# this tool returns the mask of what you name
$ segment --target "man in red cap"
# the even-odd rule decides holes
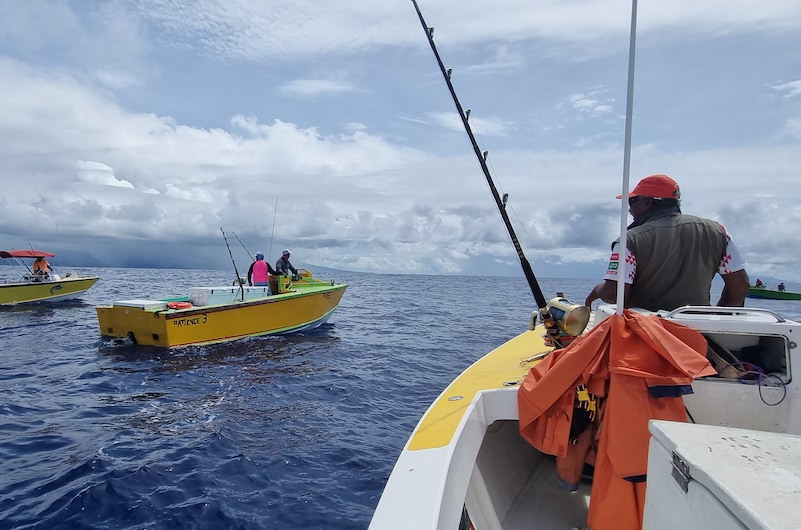
[[[718,222],[680,213],[680,189],[677,183],[667,175],[652,175],[642,179],[628,196],[629,210],[634,219],[627,232],[627,252],[625,260],[625,307],[638,307],[654,311],[671,310],[686,305],[710,305],[710,287],[715,273],[719,273],[725,282],[718,306],[742,306],[749,289],[749,280],[742,257],[725,228]],[[603,282],[595,286],[584,302],[588,308],[596,298],[612,304],[616,301],[619,245],[617,241],[613,243],[610,263]]]

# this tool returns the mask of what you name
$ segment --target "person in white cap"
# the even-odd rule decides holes
[[[282,257],[277,260],[275,268],[276,272],[285,276],[289,276],[289,271],[291,271],[293,275],[298,275],[297,271],[292,265],[289,260],[291,253],[289,249],[285,249],[282,253]]]
[[[718,306],[743,306],[750,284],[743,258],[725,228],[719,222],[681,213],[680,205],[681,192],[678,184],[669,176],[659,174],[643,178],[627,197],[630,212],[634,219],[627,232],[627,252],[621,272],[625,283],[624,307],[640,307],[653,311],[672,310],[685,305],[710,305],[710,291],[712,279],[717,272],[723,278],[724,285]],[[609,266],[602,282],[598,284],[586,298],[585,305],[590,308],[593,301],[599,298],[608,303],[615,303],[618,277],[618,241],[613,243]]]

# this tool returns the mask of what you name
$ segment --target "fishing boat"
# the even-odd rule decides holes
[[[557,473],[558,459],[535,449],[521,434],[518,391],[531,368],[555,351],[543,324],[537,324],[486,355],[460,374],[429,407],[407,441],[390,475],[371,522],[371,530],[410,528],[423,529],[543,529],[586,528],[593,483],[592,478],[583,477],[574,493],[560,487]],[[725,363],[719,373],[693,381],[693,394],[683,397],[693,427],[714,426],[729,429],[721,436],[732,436],[731,440],[751,436],[750,447],[760,438],[801,434],[801,416],[793,412],[801,396],[801,386],[791,369],[801,365],[801,353],[797,345],[801,325],[766,310],[746,308],[684,307],[669,313],[661,312],[659,318],[697,329],[729,363],[759,359],[762,379],[744,378],[741,372],[726,373]],[[798,491],[789,483],[782,509],[799,517]],[[601,305],[594,314],[591,330],[614,315],[615,305]],[[647,501],[663,511],[672,507],[651,494],[652,478],[650,461]],[[645,528],[680,528],[653,519],[646,503]],[[735,513],[748,506],[748,499],[736,498],[724,500]],[[738,526],[715,525],[706,520],[707,528],[746,528]],[[798,478],[800,466],[783,471]],[[789,447],[799,443],[797,436],[785,439]],[[670,476],[672,453],[666,457]],[[734,458],[727,463],[729,467],[739,464]],[[695,480],[704,480],[704,475],[698,472]]]
[[[297,332],[316,328],[327,322],[338,305],[348,285],[314,278],[308,270],[299,270],[297,282],[279,275],[274,277],[274,294],[266,287],[251,287],[244,285],[190,288],[187,295],[156,300],[138,299],[123,300],[96,307],[101,336],[109,338],[127,339],[134,343],[162,347],[170,347],[223,342],[247,337]]]
[[[14,260],[15,265],[14,270],[18,275],[17,279],[0,283],[0,305],[13,305],[29,303],[54,302],[76,298],[85,292],[97,282],[100,277],[94,276],[80,276],[71,271],[66,273],[63,278],[51,271],[43,271],[37,273],[23,260],[28,259],[36,260],[55,257],[55,253],[32,249],[30,250],[0,250],[0,258]],[[23,272],[19,273],[21,267]]]
[[[788,300],[801,300],[801,293],[789,292],[790,291],[768,289],[765,285],[752,285],[749,290],[748,298],[763,299]]]
[[[801,447],[801,417],[796,413],[801,387],[791,370],[801,362],[798,344],[801,324],[762,308],[689,306],[658,312],[623,307],[623,287],[618,285],[617,304],[600,304],[593,314],[559,295],[547,302],[520,247],[486,164],[487,154],[480,151],[458,98],[416,0],[412,0],[523,268],[538,307],[525,331],[481,358],[459,375],[431,404],[411,434],[393,468],[370,523],[370,529],[588,529],[598,530],[700,528],[796,528],[801,514],[801,459],[793,450]],[[628,101],[625,168],[629,166],[631,105]],[[636,18],[636,0],[632,10],[632,37]],[[625,222],[621,222],[621,241],[626,241]],[[627,192],[628,172],[624,169],[623,190]],[[625,205],[621,205],[621,221],[625,221]]]

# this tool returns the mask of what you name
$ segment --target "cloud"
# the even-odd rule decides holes
[[[285,60],[338,53],[352,54],[394,45],[409,46],[419,44],[421,30],[411,7],[403,3],[353,0],[343,4],[298,0],[290,3],[268,0],[254,3],[201,0],[190,3],[164,2],[160,0],[126,0],[126,10],[166,34],[172,46],[197,48],[221,61],[227,58],[246,61]],[[516,42],[528,39],[545,39],[560,43],[597,43],[615,35],[627,34],[631,4],[625,0],[593,0],[576,3],[553,1],[497,0],[489,10],[483,2],[444,1],[422,6],[428,23],[438,29],[434,36],[446,46],[457,46],[475,42]],[[683,32],[734,31],[752,32],[755,27],[765,31],[776,29],[789,31],[801,27],[801,10],[795,2],[773,2],[768,9],[745,0],[697,2],[681,0],[663,4],[640,6],[640,28],[644,33],[682,28]],[[605,51],[594,45],[597,54]]]
[[[783,92],[783,98],[791,98],[796,96],[801,95],[801,79],[796,80],[771,86],[771,88],[777,91]]]
[[[592,97],[598,93],[597,91],[589,95],[581,94],[575,94],[568,97],[567,100],[572,107],[580,112],[589,114],[595,116],[606,114],[612,112],[614,108],[609,104],[614,102],[614,99],[608,99],[604,103]]]
[[[482,118],[471,115],[469,121],[472,130],[478,134],[490,136],[506,136],[512,124],[504,121],[492,118]],[[456,112],[436,112],[429,114],[430,121],[446,128],[457,131],[465,131],[462,120]]]
[[[191,201],[210,203],[214,202],[214,197],[207,190],[200,188],[189,189],[189,190],[182,189],[168,182],[166,186],[165,196],[170,197],[178,198]]]
[[[113,169],[106,165],[98,162],[78,160],[75,164],[78,179],[87,183],[130,188],[135,186],[126,180],[120,180],[115,177]]]
[[[119,238],[138,237],[180,241],[186,233],[213,237],[223,220],[235,226],[251,226],[254,212],[271,209],[277,192],[290,201],[280,207],[287,213],[303,204],[309,205],[307,221],[321,230],[331,221],[320,216],[328,210],[334,215],[354,211],[361,200],[378,204],[408,184],[393,172],[429,157],[423,152],[393,144],[359,124],[347,123],[339,133],[323,135],[315,128],[304,128],[279,120],[264,125],[254,117],[239,115],[231,119],[232,130],[204,129],[178,124],[168,117],[126,112],[104,94],[65,77],[37,71],[10,61],[0,61],[0,73],[14,78],[13,88],[0,95],[0,109],[9,118],[0,123],[0,153],[6,161],[5,174],[26,174],[43,185],[34,187],[4,187],[2,222],[23,214],[27,218],[33,209],[46,218],[57,215],[65,227],[65,215],[76,215],[73,234],[115,233]],[[141,218],[141,208],[148,208],[156,217]],[[80,221],[90,219],[93,224],[80,228]]]
[[[297,97],[310,97],[328,94],[338,94],[350,92],[357,92],[361,90],[350,83],[341,81],[322,79],[308,79],[306,80],[294,80],[279,86],[279,91],[286,95]]]
[[[521,69],[525,64],[525,60],[521,52],[516,51],[512,51],[509,45],[501,45],[490,59],[480,64],[474,64],[458,70],[459,74],[463,72],[468,75],[497,75],[510,74],[517,70]]]
[[[302,263],[383,272],[521,272],[496,208],[409,3],[356,0],[339,4],[303,0],[280,2],[122,0],[79,3],[33,0],[0,3],[0,154],[5,162],[0,170],[0,235],[11,244],[29,239],[29,218],[58,223],[60,240],[124,263],[187,264],[174,256],[192,256],[193,266],[227,266],[219,241],[219,227],[234,230],[249,245],[289,246]],[[473,129],[491,154],[490,165],[499,192],[511,194],[507,207],[527,255],[560,271],[604,262],[619,221],[623,126],[620,104],[624,96],[629,3],[622,0],[578,2],[499,0],[488,10],[485,2],[444,0],[423,6],[445,62],[452,65]],[[799,2],[679,1],[640,5],[641,51],[631,178],[667,171],[683,185],[685,211],[723,220],[756,270],[778,267],[797,275],[798,169],[801,165],[801,123],[796,110],[798,52],[787,44],[801,27]],[[730,56],[736,41],[744,53]],[[38,186],[15,186],[22,178]]]

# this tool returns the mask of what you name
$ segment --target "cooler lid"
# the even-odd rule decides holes
[[[772,530],[797,528],[801,517],[801,436],[797,435],[686,423],[652,420],[649,425],[649,430],[658,443],[678,456],[687,466],[691,480],[699,483],[719,500],[748,528]]]
[[[117,306],[130,307],[142,309],[147,311],[152,310],[158,310],[167,308],[166,302],[159,300],[132,299],[132,300],[115,301],[113,305]]]

